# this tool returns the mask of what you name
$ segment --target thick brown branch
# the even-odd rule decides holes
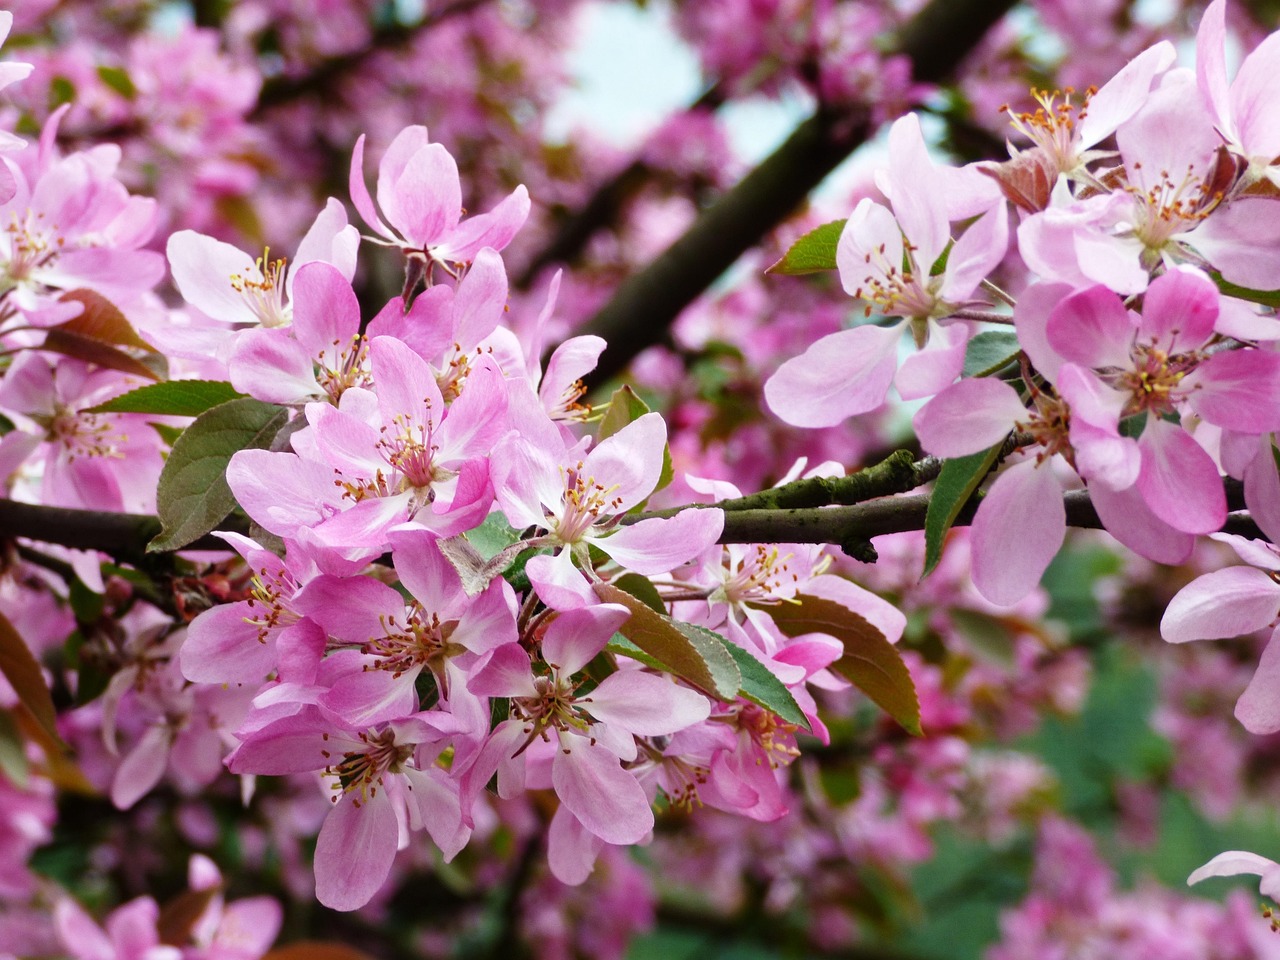
[[[512,284],[519,289],[528,289],[542,269],[552,264],[570,262],[579,255],[596,232],[613,224],[626,206],[654,176],[654,170],[638,156],[612,176],[598,185],[592,195],[580,209],[562,221],[549,241],[521,271]],[[715,110],[723,101],[723,88],[715,83],[701,94],[686,110],[687,114]]]
[[[101,551],[121,563],[144,567],[157,563],[158,555],[146,553],[145,545],[161,531],[159,518],[148,515],[101,512],[28,504],[0,498],[0,538],[20,537],[77,549]],[[217,537],[206,536],[185,548],[193,550],[227,550],[226,543]],[[233,529],[239,525],[229,523],[222,529]]]
[[[641,350],[661,341],[676,316],[744,253],[794,210],[837,165],[876,131],[869,106],[836,112],[821,109],[800,125],[786,142],[700,216],[693,226],[645,269],[629,278],[582,332],[601,335],[609,344],[589,382],[596,385],[620,372]],[[911,61],[915,80],[934,83],[947,77],[994,23],[1015,5],[1016,0],[933,0],[900,30],[895,49]]]
[[[864,542],[884,534],[923,530],[930,496],[924,495],[889,497],[846,506],[735,509],[733,500],[719,505],[703,504],[627,516],[624,524],[654,517],[668,517],[687,509],[727,506],[721,543],[816,543],[837,545]],[[108,513],[26,504],[0,498],[0,539],[23,538],[75,548],[101,551],[119,562],[148,567],[162,561],[156,554],[147,554],[144,547],[161,529],[157,518],[146,515]],[[1244,509],[1242,485],[1229,477],[1225,483],[1230,514],[1222,531],[1253,538],[1266,538]],[[1068,526],[1097,529],[1103,528],[1086,490],[1065,493],[1064,501]],[[183,549],[188,550],[226,550],[225,541],[208,534]],[[954,526],[970,525],[981,498],[975,498],[960,513]],[[937,462],[928,458],[911,465],[926,483]],[[247,525],[230,517],[221,529],[247,533]],[[864,473],[896,463],[896,455]]]

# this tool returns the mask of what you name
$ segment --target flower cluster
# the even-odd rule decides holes
[[[1092,666],[1039,587],[1074,525],[1096,525],[1152,564],[1185,564],[1211,534],[1246,562],[1181,584],[1161,623],[1170,642],[1272,632],[1235,714],[1249,733],[1280,733],[1280,555],[1269,542],[1219,533],[1228,524],[1280,541],[1280,400],[1275,33],[1228,72],[1226,3],[1214,0],[1199,23],[1195,71],[1176,66],[1177,47],[1135,30],[1121,43],[1067,3],[1034,14],[1082,51],[1066,71],[1115,75],[1097,91],[1038,92],[1011,120],[1008,162],[940,163],[931,123],[903,110],[924,97],[947,124],[1034,71],[1010,24],[994,30],[959,78],[954,102],[911,77],[910,56],[882,52],[909,4],[720,0],[682,7],[675,19],[717,81],[591,194],[584,167],[611,167],[618,153],[591,141],[555,149],[538,138],[563,17],[575,2],[414,5],[324,0],[322,17],[283,0],[198,6],[201,23],[130,35],[175,5],[37,0],[16,15],[25,62],[0,62],[0,89],[33,76],[0,115],[0,505],[28,525],[0,545],[0,930],[43,916],[14,948],[22,953],[257,960],[283,922],[274,898],[228,900],[217,867],[198,855],[177,901],[134,898],[98,924],[32,862],[35,847],[61,844],[60,797],[95,793],[119,815],[84,857],[82,895],[105,869],[137,880],[161,859],[151,848],[121,859],[132,829],[171,828],[187,842],[273,874],[289,895],[377,917],[409,872],[432,871],[458,896],[458,925],[493,926],[483,888],[505,871],[519,880],[500,912],[551,955],[621,955],[661,902],[644,860],[724,912],[805,913],[813,945],[853,944],[880,883],[898,892],[949,829],[1007,852],[1039,822],[1038,872],[990,957],[1126,950],[1240,959],[1268,955],[1234,901],[1224,910],[1147,890],[1126,896],[1075,828],[1050,816],[1061,774],[1021,746],[1045,715],[1081,711]],[[665,245],[739,164],[716,108],[725,97],[782,93],[797,84],[818,101],[814,127],[837,141],[891,116],[885,163],[856,187],[846,222],[800,237],[773,273],[831,271],[851,301],[791,279],[754,278],[685,312],[606,404],[587,392],[607,343],[575,330],[622,274]],[[1248,756],[1233,732],[1200,721],[1244,685],[1256,649],[1189,657],[1167,675],[1153,724],[1183,754],[1159,770],[1217,819],[1236,807]],[[885,404],[891,390],[910,403],[922,460],[900,453],[850,475],[865,453],[904,443]],[[1191,877],[1258,873],[1266,896],[1279,892],[1273,860],[1232,850]],[[1150,782],[1108,782],[1134,836],[1155,823]],[[110,545],[76,524],[104,518],[152,542]],[[885,498],[937,479],[930,501]],[[424,953],[450,952],[439,929],[423,936]],[[1147,911],[1179,929],[1153,932]],[[572,275],[543,268],[582,258]],[[610,229],[594,221],[632,206]]]
[[[1034,589],[1066,539],[1068,491],[1085,489],[1099,521],[1115,539],[1147,559],[1171,565],[1187,561],[1199,536],[1222,530],[1230,512],[1223,474],[1243,482],[1244,500],[1261,531],[1275,539],[1280,492],[1273,439],[1280,416],[1280,333],[1267,295],[1280,275],[1280,240],[1273,213],[1275,34],[1245,58],[1233,79],[1226,68],[1226,0],[1215,0],[1199,23],[1195,70],[1175,66],[1175,48],[1165,40],[1138,54],[1099,90],[1035,92],[1036,110],[1010,114],[1015,141],[1009,161],[942,168],[929,159],[916,117],[898,119],[889,137],[889,165],[876,180],[886,202],[863,198],[843,226],[834,259],[843,287],[873,317],[883,318],[828,335],[778,369],[764,390],[772,410],[788,423],[817,428],[881,406],[892,384],[904,400],[927,400],[912,420],[923,449],[940,458],[982,460],[974,484],[993,474],[973,519],[973,581],[980,593],[996,605],[1014,605]],[[1242,635],[1273,624],[1277,617],[1276,560],[1268,544],[1228,538],[1252,568],[1232,568],[1203,576],[1173,599],[1161,629],[1170,641]],[[1259,734],[1278,730],[1274,639],[1235,712],[1248,729]],[[1010,270],[1012,295],[991,281],[997,267],[1015,252],[1021,270]],[[999,355],[967,349],[983,322],[1013,329],[983,333]],[[918,351],[899,367],[898,343],[903,327],[910,327]]]
[[[796,726],[693,671],[666,666],[644,631],[666,632],[673,660],[689,641],[674,622],[644,607],[628,578],[655,578],[658,597],[703,598],[679,618],[700,625],[702,639],[760,663],[816,733],[823,729],[805,684],[844,685],[825,670],[845,652],[834,638],[791,639],[773,625],[768,610],[805,592],[869,620],[889,642],[902,633],[902,614],[849,581],[827,574],[813,549],[720,548],[723,513],[712,507],[644,518],[632,516],[663,482],[667,427],[657,414],[610,411],[594,444],[571,429],[585,413],[571,384],[591,368],[604,343],[588,336],[563,342],[546,366],[504,325],[508,286],[500,251],[523,219],[521,190],[492,213],[461,220],[457,168],[421,127],[398,135],[378,167],[379,215],[364,184],[360,145],[351,164],[355,204],[372,228],[405,251],[407,289],[364,324],[350,280],[354,237],[332,203],[302,242],[295,273],[282,261],[257,260],[209,237],[179,232],[169,242],[170,266],[191,310],[191,331],[214,345],[234,384],[254,399],[297,409],[285,449],[245,449],[230,457],[226,478],[240,506],[284,555],[240,534],[223,533],[248,568],[226,599],[193,619],[179,649],[162,651],[193,685],[177,687],[164,715],[185,718],[146,732],[117,774],[116,801],[127,806],[160,778],[176,730],[216,728],[235,739],[227,764],[238,775],[318,773],[333,803],[316,848],[317,897],[331,907],[355,909],[378,892],[411,833],[424,830],[448,861],[467,844],[487,785],[505,799],[532,789],[552,789],[559,801],[547,835],[551,869],[565,883],[585,880],[603,846],[638,844],[652,832],[654,797],[682,806],[705,803],[767,821],[786,812],[775,769],[791,762]],[[190,722],[210,697],[222,703],[216,724]],[[518,557],[524,584],[519,593],[503,575]],[[616,641],[619,629],[642,647]]]

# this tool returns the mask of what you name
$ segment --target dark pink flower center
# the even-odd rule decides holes
[[[338,779],[333,785],[335,795],[330,798],[335,804],[341,795],[358,792],[360,796],[352,801],[358,807],[363,800],[376,795],[386,773],[397,773],[413,752],[412,744],[396,744],[394,732],[388,728],[378,732],[369,732],[358,734],[358,738],[364,745],[364,749],[344,752],[340,760],[325,767],[324,772]],[[331,754],[327,751],[322,751],[322,755],[328,760]],[[323,739],[329,740],[327,733]]]

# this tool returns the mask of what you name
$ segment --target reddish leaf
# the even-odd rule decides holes
[[[157,931],[161,943],[173,946],[187,946],[191,940],[193,930],[214,899],[221,892],[218,887],[199,890],[188,890],[168,901],[161,910],[157,922]]]
[[[56,728],[56,714],[50,692],[46,685],[39,665],[31,651],[8,620],[0,613],[0,672],[14,689],[21,703],[43,729],[55,742],[60,743]]]
[[[42,348],[90,363],[153,380],[163,380],[167,375],[164,358],[140,336],[117,307],[103,296],[91,290],[77,289],[63,295],[60,300],[79,302],[85,307],[80,315],[48,329]],[[136,357],[128,350],[142,351],[143,357]]]
[[[99,293],[86,289],[77,289],[65,293],[59,300],[80,302],[85,308],[81,314],[53,328],[117,346],[135,348],[148,352],[156,352],[154,348],[141,337],[117,307]]]
[[[369,955],[343,944],[323,941],[299,941],[269,951],[261,960],[373,960]]]
[[[678,676],[725,701],[735,701],[741,686],[741,673],[724,645],[691,632],[683,631],[669,618],[652,609],[642,600],[613,584],[597,583],[593,589],[603,602],[625,605],[632,615],[619,628],[620,633],[650,656],[664,664]]]
[[[161,374],[143,361],[108,343],[86,336],[54,327],[48,330],[42,349],[107,368],[156,381],[163,379]]]
[[[39,745],[44,753],[44,761],[36,767],[47,779],[60,789],[88,796],[96,796],[100,793],[88,780],[75,762],[67,755],[65,744],[37,721],[31,711],[19,703],[13,712],[18,728],[27,739]]]
[[[999,163],[989,162],[975,166],[978,171],[996,180],[1006,198],[1016,206],[1029,213],[1036,213],[1048,208],[1051,193],[1057,174],[1055,163],[1039,147],[1021,151],[1012,159]]]
[[[829,668],[849,680],[909,732],[915,735],[921,735],[919,700],[912,679],[897,649],[881,631],[857,613],[836,602],[818,597],[799,594],[794,599],[799,602],[757,607],[768,613],[783,634],[792,638],[811,633],[821,633],[834,637],[842,643],[845,654]]]

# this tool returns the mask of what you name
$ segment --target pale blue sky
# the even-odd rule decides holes
[[[551,139],[563,139],[575,125],[588,126],[616,146],[636,146],[670,112],[694,100],[703,89],[696,57],[670,26],[669,3],[653,0],[643,9],[622,3],[592,3],[584,7],[578,22],[579,38],[569,58],[569,68],[575,79],[574,88],[560,101],[546,122]],[[761,100],[729,104],[723,111],[734,148],[742,160],[750,164],[767,155],[808,112],[808,104],[797,96],[778,104]]]

